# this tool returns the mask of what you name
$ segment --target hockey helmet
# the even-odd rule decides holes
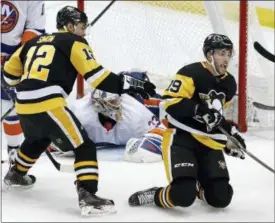
[[[91,93],[91,98],[92,106],[95,111],[104,115],[116,121],[118,121],[122,119],[122,110],[121,99],[119,95],[118,94],[114,94],[100,90],[96,89]]]
[[[58,11],[57,15],[56,22],[57,29],[61,29],[69,23],[71,23],[74,25],[81,22],[82,23],[86,24],[87,27],[88,25],[88,18],[86,14],[86,13],[75,7],[71,6],[66,6],[64,7]]]
[[[207,53],[216,49],[227,49],[232,51],[233,54],[233,44],[231,40],[226,36],[221,34],[217,34],[213,33],[206,37],[206,38],[203,45],[203,52],[205,56],[206,57],[207,57]]]

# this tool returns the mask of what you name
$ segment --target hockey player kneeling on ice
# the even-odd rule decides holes
[[[76,100],[73,104],[69,106],[80,121],[82,125],[87,132],[90,139],[97,144],[102,143],[116,145],[129,145],[128,140],[132,138],[140,138],[144,137],[144,134],[159,126],[160,122],[158,118],[141,103],[128,94],[118,95],[109,93],[97,89],[87,94],[83,98]],[[66,156],[75,155],[70,151],[66,151],[59,149],[58,140],[52,147],[57,150],[58,150],[56,154]],[[161,159],[159,148],[157,148],[158,151],[156,161]],[[162,137],[151,132],[151,135],[156,135],[156,137]],[[161,140],[159,138],[158,147],[160,147]],[[129,156],[127,156],[127,161],[131,161]],[[129,147],[126,146],[126,152]],[[141,161],[146,159],[142,158]],[[135,157],[135,161],[136,163],[136,155]]]
[[[226,36],[214,33],[206,37],[203,46],[203,52],[207,61],[196,62],[185,66],[178,70],[170,84],[165,90],[163,94],[163,102],[160,103],[160,112],[165,114],[166,119],[168,123],[167,128],[163,134],[162,147],[162,152],[168,183],[166,187],[154,187],[133,193],[129,198],[129,205],[134,206],[153,204],[161,208],[171,208],[176,206],[185,207],[191,206],[197,198],[211,206],[217,208],[225,208],[230,204],[234,193],[230,180],[229,171],[227,167],[223,152],[231,156],[244,159],[244,153],[233,146],[226,136],[222,133],[218,127],[221,126],[229,135],[240,143],[243,148],[247,148],[245,142],[235,127],[230,123],[225,120],[223,111],[226,106],[232,99],[236,93],[237,86],[234,77],[226,70],[234,52],[232,41]]]

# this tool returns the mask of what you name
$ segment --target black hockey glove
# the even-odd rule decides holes
[[[235,157],[242,159],[245,159],[245,155],[244,151],[246,148],[245,140],[242,138],[237,129],[234,125],[230,123],[225,121],[221,125],[231,136],[233,138],[240,144],[240,146],[231,141],[229,137],[226,147],[225,146],[224,151],[227,155]]]
[[[235,157],[236,158],[245,159],[245,155],[244,151],[237,148],[231,147],[231,148],[226,146],[224,149],[224,152],[229,156]]]
[[[207,131],[210,132],[218,126],[224,119],[224,118],[220,113],[219,111],[213,108],[208,108],[207,105],[204,105],[198,104],[195,110],[195,118],[202,120],[206,125],[207,127]]]
[[[246,149],[246,146],[245,141],[241,136],[239,133],[239,132],[235,125],[225,120],[223,120],[220,125],[231,135],[231,137],[235,138],[243,148],[244,149]]]
[[[145,81],[139,80],[127,75],[120,74],[120,75],[122,79],[122,93],[135,92],[139,93],[143,98],[147,99],[151,96],[152,96],[157,93],[156,92],[155,90],[156,88],[154,84],[148,81]]]

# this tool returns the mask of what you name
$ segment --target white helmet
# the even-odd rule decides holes
[[[91,97],[92,105],[95,111],[109,117],[114,120],[117,121],[123,120],[122,119],[122,112],[121,99],[119,95],[118,94],[114,94],[100,90],[96,89],[92,92]]]

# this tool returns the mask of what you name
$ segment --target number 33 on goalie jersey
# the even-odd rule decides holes
[[[198,62],[183,67],[179,70],[170,84],[163,94],[164,101],[159,105],[162,112],[169,123],[169,127],[172,127],[189,132],[196,140],[212,149],[223,149],[227,139],[219,130],[214,130],[209,133],[206,128],[206,126],[200,117],[195,117],[195,108],[197,104],[209,103],[216,109],[223,113],[223,108],[226,107],[236,93],[236,82],[233,76],[229,73],[219,77],[213,75],[213,70],[210,64],[206,62]]]
[[[4,69],[4,78],[7,83],[11,85],[16,85],[17,95],[16,112],[19,114],[32,114],[47,111],[57,107],[66,106],[65,98],[71,92],[78,73],[82,75],[89,84],[93,87],[113,93],[120,93],[121,85],[121,80],[119,76],[105,69],[97,63],[93,56],[92,51],[85,39],[79,36],[66,32],[59,32],[51,34],[45,34],[37,37],[31,40],[17,50],[9,59],[5,64]]]

